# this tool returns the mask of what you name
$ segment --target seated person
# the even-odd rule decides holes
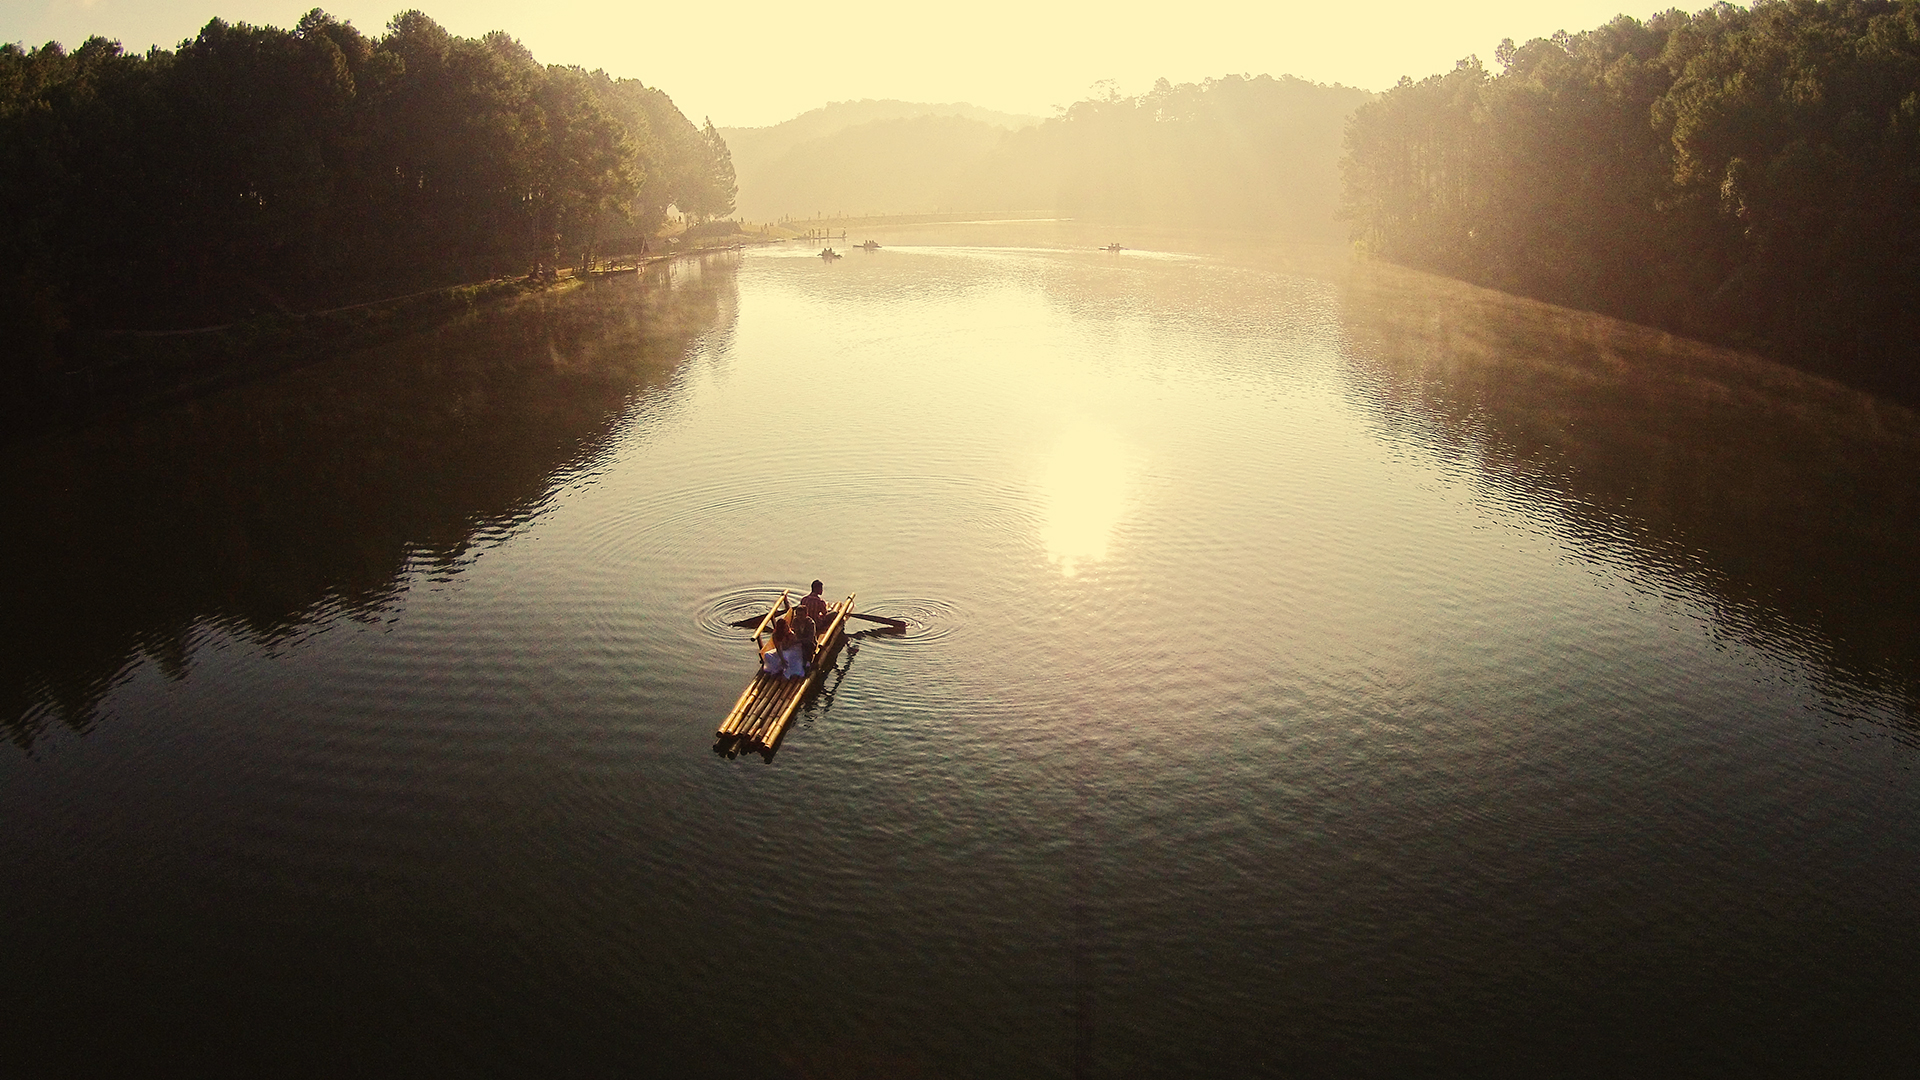
[[[810,667],[817,647],[818,625],[802,606],[791,612],[789,617],[799,645],[801,655],[807,666]]]
[[[784,676],[787,669],[787,654],[789,647],[795,644],[793,631],[785,615],[773,620],[769,643],[764,648],[761,655],[761,671],[776,676]]]
[[[790,680],[804,677],[806,673],[806,655],[799,631],[798,625],[802,615],[797,611],[789,611],[782,621],[782,625],[785,632],[785,642],[780,649],[784,662],[784,677]]]
[[[811,617],[818,628],[825,630],[829,615],[829,608],[822,595],[824,587],[822,580],[814,580],[811,584],[811,591],[799,601],[799,608]]]

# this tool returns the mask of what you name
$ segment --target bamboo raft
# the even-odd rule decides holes
[[[817,635],[814,654],[808,658],[806,676],[790,680],[759,670],[716,731],[715,751],[731,755],[743,749],[754,749],[771,759],[799,707],[821,683],[824,673],[831,668],[835,656],[848,639],[844,628],[855,599],[851,594],[843,602],[829,609],[826,628]],[[756,659],[765,633],[775,619],[791,606],[788,593],[784,591],[755,629]]]

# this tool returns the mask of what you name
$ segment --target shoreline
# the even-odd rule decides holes
[[[445,324],[464,315],[539,296],[563,294],[610,273],[635,274],[679,260],[707,256],[777,240],[741,237],[730,242],[619,260],[611,271],[564,267],[551,282],[519,277],[468,282],[309,312],[264,314],[225,324],[175,330],[96,330],[77,333],[76,361],[44,376],[42,386],[7,403],[3,413],[6,431],[0,445],[8,445],[123,419],[147,410],[197,398],[248,380],[269,376]]]
[[[1036,209],[1020,211],[963,211],[835,217],[820,217],[770,222],[769,227],[790,234],[792,238],[804,238],[812,230],[855,227],[874,228],[905,225],[1046,222],[1061,222],[1077,220]]]

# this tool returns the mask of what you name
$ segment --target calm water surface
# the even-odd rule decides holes
[[[1105,1076],[1911,1069],[1920,986],[1920,693],[1919,424],[1909,412],[1731,354],[1398,270],[1147,234],[1116,256],[1067,224],[899,229],[837,263],[774,247],[604,282],[65,438],[15,449],[3,496],[16,548],[1,688],[6,1057],[62,1068],[335,1075],[392,1068],[461,1075]],[[813,577],[912,631],[865,638],[771,762],[711,754],[712,731],[752,672],[751,644],[727,625]]]

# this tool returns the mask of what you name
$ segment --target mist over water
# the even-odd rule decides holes
[[[1230,237],[1031,223],[899,228],[837,262],[779,246],[614,280],[40,447],[1,491],[37,554],[8,597],[24,628],[4,670],[7,920],[12,1059],[95,1066],[172,1060],[200,1072],[416,1071],[940,1076],[1877,1069],[1913,1050],[1916,720],[1913,552],[1920,428],[1911,413],[1739,355],[1310,248],[1272,249]],[[710,754],[713,730],[753,670],[751,643],[725,624],[810,578],[911,625],[905,637],[868,637],[770,763]]]

